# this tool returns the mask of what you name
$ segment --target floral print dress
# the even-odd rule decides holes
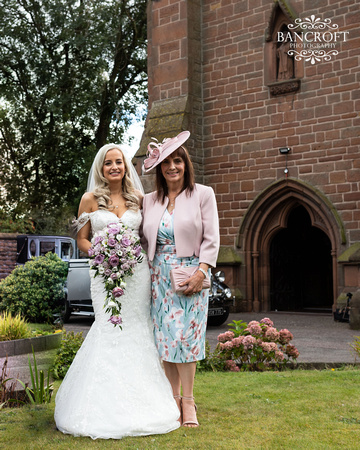
[[[199,266],[199,260],[196,256],[179,258],[176,255],[174,235],[174,219],[175,210],[170,214],[166,208],[159,227],[157,238],[157,245],[154,259],[150,264],[150,269],[152,285],[152,295],[151,314],[154,326],[155,340],[160,357],[165,361],[176,363],[184,363],[197,361],[205,358],[205,339],[208,305],[208,289],[204,290],[190,297],[174,293],[171,288],[170,270],[182,266]]]

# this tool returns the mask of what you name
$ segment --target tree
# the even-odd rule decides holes
[[[14,218],[27,214],[34,220],[38,231],[45,230],[41,223],[51,217],[54,221],[67,210],[75,211],[81,195],[86,187],[86,175],[96,150],[105,143],[111,141],[120,141],[132,115],[146,99],[146,0],[0,0],[1,11],[0,22],[0,186],[0,203]]]

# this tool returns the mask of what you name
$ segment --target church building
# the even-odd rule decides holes
[[[360,286],[360,11],[358,0],[337,1],[331,0],[153,0],[148,2],[148,115],[140,148],[135,157],[139,173],[151,138],[161,139],[174,136],[182,130],[189,130],[191,135],[186,144],[195,167],[197,182],[211,186],[216,194],[220,222],[221,246],[216,270],[225,270],[226,280],[236,296],[236,311],[330,311],[344,302],[347,292],[355,292]],[[147,192],[153,189],[153,176],[142,175]]]

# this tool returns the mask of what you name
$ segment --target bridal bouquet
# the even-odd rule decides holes
[[[115,326],[119,326],[121,330],[122,319],[120,315],[121,309],[121,303],[120,299],[124,292],[126,285],[125,278],[133,275],[136,265],[143,260],[143,256],[139,238],[135,236],[133,230],[122,223],[118,222],[109,224],[101,231],[95,234],[92,240],[92,245],[88,252],[90,259],[90,268],[96,272],[95,277],[99,275],[103,278],[106,292],[107,292],[104,307],[110,315],[109,321]]]

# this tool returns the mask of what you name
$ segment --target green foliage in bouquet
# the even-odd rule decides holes
[[[32,322],[44,323],[53,321],[54,315],[61,312],[62,306],[64,299],[64,287],[67,277],[68,265],[55,254],[48,253],[44,256],[33,258],[23,266],[19,266],[14,269],[11,274],[0,282],[0,311],[7,311],[14,315],[19,314],[23,317]]]
[[[82,332],[74,334],[74,332],[70,332],[66,333],[64,330],[63,334],[61,344],[54,361],[53,372],[54,378],[59,379],[64,378],[72,362],[75,357],[77,352],[81,346],[84,340]]]

